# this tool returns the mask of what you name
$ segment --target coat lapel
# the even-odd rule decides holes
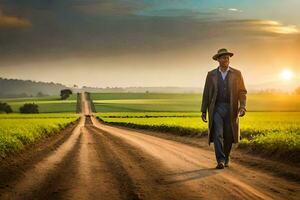
[[[212,71],[212,79],[213,85],[215,88],[217,92],[217,87],[218,89],[217,84],[217,78],[218,66],[216,69]]]
[[[234,71],[231,67],[230,68],[229,66],[230,70],[228,74],[229,75],[228,78],[228,88],[230,92],[230,98],[232,98],[232,89],[233,85]]]
[[[234,85],[233,85],[235,77],[235,71],[230,67],[231,70],[229,74],[228,81],[228,88],[230,92],[230,100],[231,108],[235,107],[234,106],[233,103],[234,101],[233,92],[234,94],[233,90]],[[233,114],[231,111],[231,119],[237,119],[238,121],[238,116],[233,116]]]

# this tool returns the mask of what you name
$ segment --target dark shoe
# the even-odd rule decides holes
[[[227,163],[229,162],[225,163],[225,167],[229,167],[229,163]]]
[[[225,163],[221,162],[217,164],[219,165],[216,166],[216,169],[224,169],[224,164]]]

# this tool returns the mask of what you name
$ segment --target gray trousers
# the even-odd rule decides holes
[[[228,103],[217,103],[214,110],[213,117],[213,139],[216,158],[216,159],[218,163],[223,162],[227,163],[228,161],[229,163],[229,157],[233,141],[233,134],[230,122],[230,104]]]

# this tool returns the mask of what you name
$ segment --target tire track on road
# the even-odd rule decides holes
[[[80,126],[81,128],[85,120],[82,118],[77,126],[72,132],[69,138],[54,151],[49,155],[39,162],[37,163],[28,170],[24,172],[24,176],[19,179],[12,182],[13,183],[8,183],[9,187],[6,191],[1,194],[1,199],[26,199],[28,195],[32,194],[36,189],[40,187],[40,185],[44,183],[46,178],[54,171],[55,171],[57,166],[61,163],[74,148],[79,139],[80,135]]]
[[[138,194],[141,199],[202,199],[203,197],[199,194],[195,195],[188,189],[190,188],[185,188],[183,184],[171,185],[166,179],[166,172],[163,167],[157,159],[146,154],[136,147],[125,142],[120,138],[110,134],[102,131],[95,127],[91,127],[91,131],[99,140],[103,140],[110,150],[111,153],[114,158],[114,160],[118,160],[117,166],[118,164],[124,173],[118,176],[127,176],[130,184],[134,186],[130,188]]]

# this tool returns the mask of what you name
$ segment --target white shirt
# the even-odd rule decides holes
[[[228,65],[228,67],[227,69],[224,73],[220,68],[219,66],[218,68],[221,73],[223,81],[224,80],[225,80],[227,74],[230,69]]]

